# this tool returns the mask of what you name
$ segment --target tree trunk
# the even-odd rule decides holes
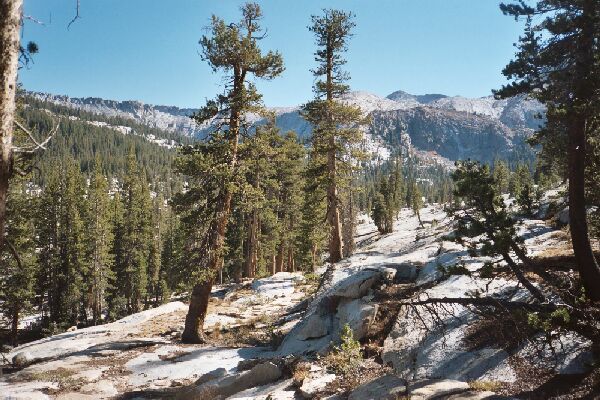
[[[205,341],[203,330],[204,321],[207,311],[210,295],[212,288],[214,277],[213,277],[195,285],[192,292],[190,303],[189,310],[186,316],[185,327],[182,337],[182,341],[185,343],[204,343]]]
[[[419,210],[415,210],[417,211],[415,212],[418,219],[418,221],[420,225],[423,229],[424,226],[423,223],[421,219],[420,212]]]
[[[185,343],[204,343],[203,325],[207,310],[209,298],[216,275],[219,270],[223,266],[222,251],[225,241],[225,235],[230,212],[233,194],[229,187],[228,182],[223,182],[222,190],[216,200],[217,207],[213,223],[209,230],[209,240],[205,250],[207,259],[204,268],[206,272],[201,281],[194,286],[181,340]],[[233,104],[229,120],[229,127],[228,138],[231,149],[231,158],[228,164],[229,169],[232,173],[236,170],[241,105]],[[232,91],[234,99],[244,88],[245,73],[236,67],[234,73],[234,86]]]
[[[281,272],[283,271],[284,257],[284,245],[280,244],[277,254],[276,259],[276,269],[275,267],[276,272]]]
[[[586,292],[586,297],[596,301],[600,301],[600,268],[595,258],[589,238],[585,197],[585,170],[586,148],[585,121],[574,121],[569,131],[569,223],[573,249],[581,280]]]
[[[274,254],[272,255],[271,266],[271,275],[273,275],[277,272],[276,269],[276,255]]]
[[[522,271],[519,266],[515,263],[509,255],[505,253],[501,255],[505,261],[516,277],[519,282],[541,303],[545,302],[545,298],[541,291],[530,282],[524,275]]]
[[[288,272],[295,272],[295,268],[294,257],[293,248],[294,247],[290,246],[288,248],[288,253],[287,268],[286,268]]]
[[[13,346],[16,346],[18,341],[18,329],[19,313],[18,309],[14,309],[12,313],[11,324],[11,341]]]
[[[330,140],[330,149],[328,153],[328,162],[329,182],[327,190],[327,217],[331,230],[329,244],[329,261],[332,263],[336,263],[342,259],[342,237],[340,215],[339,209],[338,192],[336,182],[336,177],[337,173],[336,169],[335,150],[335,138],[332,133]]]
[[[20,31],[22,7],[22,0],[3,0],[0,4],[0,78],[1,82],[0,97],[0,250],[2,250],[5,238],[5,224],[6,208],[10,178],[12,174],[12,142],[14,125],[15,101],[17,82],[18,59],[20,44]]]
[[[597,0],[587,0],[583,5],[583,20],[582,32],[580,36],[579,51],[575,67],[575,72],[578,84],[575,88],[574,97],[576,104],[571,107],[572,116],[568,130],[568,167],[569,189],[569,223],[573,249],[581,280],[588,298],[595,301],[600,301],[600,268],[593,252],[588,231],[585,195],[586,140],[588,117],[585,112],[578,112],[579,107],[586,109],[590,106],[577,104],[581,99],[586,100],[594,97],[593,86],[588,83],[593,66],[595,54],[595,46],[594,42],[596,31],[594,24]]]
[[[245,273],[246,277],[250,278],[254,277],[256,272],[257,258],[257,236],[258,219],[257,212],[258,211],[254,210],[250,219],[250,226],[248,232],[248,236],[247,240],[248,246],[247,254],[245,262]]]
[[[316,272],[317,268],[317,249],[318,251],[317,245],[314,241],[312,244],[311,251],[312,271],[312,272]]]

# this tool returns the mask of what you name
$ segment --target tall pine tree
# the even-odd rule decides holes
[[[313,151],[319,157],[312,157],[311,161],[323,163],[321,167],[316,168],[325,178],[327,202],[326,218],[330,227],[329,246],[329,256],[332,263],[338,262],[343,257],[342,222],[340,216],[340,208],[342,204],[340,196],[340,188],[348,184],[357,153],[357,145],[363,137],[357,128],[364,120],[360,109],[343,103],[339,98],[350,90],[346,82],[350,76],[341,68],[346,62],[342,56],[347,49],[347,42],[355,25],[352,13],[332,9],[324,11],[322,16],[313,16],[310,31],[314,33],[318,49],[314,54],[319,66],[311,72],[318,78],[314,86],[315,99],[303,106],[303,116],[313,127],[311,142]]]
[[[283,61],[279,53],[271,52],[263,55],[258,44],[262,36],[260,21],[263,12],[256,3],[248,3],[241,7],[242,17],[241,22],[228,24],[218,16],[213,16],[209,36],[204,36],[201,40],[203,59],[207,61],[214,71],[222,71],[228,75],[225,93],[210,101],[194,117],[200,123],[212,119],[218,120],[217,129],[202,143],[184,150],[178,165],[179,171],[190,177],[191,187],[189,192],[180,198],[179,207],[189,211],[198,218],[195,223],[205,225],[192,237],[197,239],[192,248],[195,254],[188,258],[197,264],[196,283],[193,288],[182,341],[195,343],[204,342],[202,331],[211,290],[216,274],[222,266],[226,230],[230,215],[238,164],[238,146],[245,123],[245,115],[251,111],[258,111],[261,106],[261,96],[254,85],[248,82],[249,77],[272,79],[283,72]],[[199,207],[203,210],[193,210]]]

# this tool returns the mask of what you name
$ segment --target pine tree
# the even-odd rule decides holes
[[[120,269],[124,272],[124,280],[119,283],[123,288],[123,293],[126,300],[128,313],[135,313],[140,311],[147,294],[147,277],[152,239],[152,210],[149,189],[145,179],[145,174],[140,171],[137,165],[135,155],[132,149],[127,160],[127,168],[123,182],[122,198],[123,204],[123,231],[121,236],[123,252],[121,261],[123,264]]]
[[[259,126],[253,136],[244,141],[240,148],[240,169],[244,175],[244,185],[239,200],[244,211],[244,220],[246,237],[244,241],[244,276],[251,278],[256,277],[261,261],[261,253],[265,250],[270,250],[270,255],[274,254],[277,239],[280,233],[275,225],[278,217],[279,199],[277,195],[279,188],[275,175],[276,165],[281,139],[273,118],[266,126]],[[270,229],[269,236],[263,237],[263,229]],[[273,266],[273,270],[282,268],[280,260],[278,260],[278,268]],[[262,268],[266,273],[266,267],[263,263]]]
[[[113,245],[113,235],[110,216],[110,199],[108,191],[108,182],[102,173],[102,169],[99,157],[96,160],[90,181],[87,199],[88,217],[86,224],[87,237],[86,250],[86,260],[89,265],[89,275],[87,279],[89,296],[91,301],[92,317],[92,323],[95,325],[101,322],[102,313],[105,308],[105,298],[109,283],[113,277],[113,256],[111,252]]]
[[[515,253],[519,260],[526,264],[532,265],[522,246],[522,240],[517,236],[515,223],[509,215],[505,205],[495,188],[497,185],[487,165],[471,161],[460,161],[456,163],[457,169],[451,174],[455,184],[455,196],[462,199],[466,205],[452,210],[457,224],[457,241],[464,244],[464,237],[481,237],[477,242],[468,244],[475,250],[479,247],[484,256],[501,256],[523,286],[540,302],[544,302],[545,298],[541,291],[530,282],[525,276],[520,265],[512,258],[511,253]]]
[[[126,316],[128,313],[125,286],[125,282],[127,282],[128,277],[125,258],[126,251],[124,239],[126,230],[124,222],[124,205],[121,193],[117,191],[114,195],[110,205],[110,214],[112,235],[114,239],[111,253],[114,258],[113,263],[113,276],[109,283],[107,303],[108,319],[113,320]]]
[[[60,183],[60,205],[58,217],[58,264],[55,279],[52,283],[52,288],[55,308],[51,314],[52,321],[57,323],[59,327],[67,327],[67,325],[75,325],[79,322],[87,322],[84,307],[85,301],[84,278],[88,272],[85,254],[85,243],[84,222],[86,215],[84,199],[85,193],[85,182],[78,165],[71,159],[63,160],[63,166],[66,172]]]
[[[147,295],[149,298],[145,303],[157,306],[166,300],[166,295],[168,292],[161,261],[164,237],[166,206],[162,192],[159,191],[152,202],[152,227],[148,266],[148,278]]]
[[[18,325],[22,314],[31,311],[34,305],[35,293],[34,280],[37,269],[37,264],[35,254],[35,233],[32,214],[35,209],[35,201],[27,192],[27,185],[25,181],[12,178],[7,209],[6,232],[7,236],[5,246],[10,248],[0,254],[0,263],[3,267],[0,271],[0,311],[11,321],[11,336],[13,345],[17,344]]]
[[[493,172],[494,180],[496,183],[496,188],[497,193],[502,194],[509,192],[509,187],[510,171],[506,162],[497,158],[494,163]]]
[[[307,164],[306,175],[306,179],[304,185],[304,196],[302,204],[302,221],[300,229],[301,236],[300,243],[300,248],[302,255],[303,264],[310,265],[310,271],[314,272],[321,262],[321,255],[325,249],[328,238],[327,226],[322,223],[326,217],[326,210],[327,206],[326,197],[326,191],[324,183],[323,172],[321,160],[315,160],[323,157],[309,149],[309,160]]]
[[[327,220],[330,226],[329,249],[330,263],[338,262],[342,257],[342,223],[340,217],[340,188],[348,184],[354,162],[353,155],[357,155],[356,146],[362,138],[362,134],[356,127],[364,121],[359,108],[347,105],[338,100],[340,96],[348,92],[349,88],[345,83],[349,78],[348,74],[341,69],[346,62],[341,56],[347,49],[347,42],[355,25],[353,21],[353,14],[337,10],[324,10],[323,16],[313,16],[310,31],[315,34],[318,49],[315,54],[315,59],[319,63],[313,74],[320,79],[314,84],[315,99],[303,106],[303,117],[314,127],[311,138],[313,151],[322,157],[313,157],[312,160],[324,163],[322,167],[317,168],[326,176],[327,200]]]
[[[411,185],[411,193],[410,204],[412,209],[414,213],[417,217],[420,225],[423,227],[423,225],[420,214],[420,211],[423,207],[423,197],[419,186],[415,180],[411,182],[410,187]]]
[[[240,132],[245,123],[245,114],[251,111],[258,111],[261,106],[261,96],[254,85],[246,81],[250,76],[270,80],[283,72],[283,61],[279,53],[269,52],[263,56],[257,43],[262,35],[259,23],[263,15],[258,4],[248,3],[241,8],[243,17],[239,23],[226,24],[221,18],[213,16],[211,24],[211,37],[205,36],[200,41],[204,58],[214,70],[230,74],[225,93],[208,102],[194,117],[199,124],[212,118],[219,122],[217,130],[209,135],[207,140],[193,147],[184,149],[178,164],[178,171],[190,177],[191,191],[180,197],[179,208],[192,212],[185,218],[189,221],[196,217],[195,225],[202,225],[192,237],[199,239],[193,249],[196,254],[189,256],[190,261],[197,263],[196,283],[193,289],[188,313],[182,338],[183,342],[205,342],[202,331],[211,289],[216,274],[222,266],[226,230],[231,211],[231,203],[235,190]],[[199,206],[201,210],[189,210]]]
[[[55,317],[58,313],[58,298],[59,294],[55,288],[59,273],[60,256],[59,249],[59,217],[61,213],[61,184],[58,170],[50,170],[46,179],[46,183],[38,200],[34,219],[36,228],[36,246],[39,250],[38,261],[38,269],[36,279],[36,289],[41,295],[36,305],[41,310],[43,326],[47,328],[51,321],[55,322]]]
[[[305,161],[306,151],[294,132],[288,132],[284,136],[275,161],[275,177],[278,188],[279,239],[279,251],[282,255],[282,269],[292,272],[296,270],[296,264],[300,254],[299,248],[300,238],[300,231],[302,223],[302,209],[303,196],[302,191],[304,183],[303,174],[305,170]]]
[[[589,161],[587,150],[590,138],[597,137],[598,133],[595,122],[597,120],[600,88],[600,60],[597,56],[597,40],[600,30],[600,3],[596,0],[575,0],[566,2],[561,0],[538,0],[533,7],[523,2],[501,4],[502,12],[515,18],[526,17],[527,21],[524,34],[520,39],[515,59],[508,64],[502,73],[512,82],[496,93],[497,97],[508,97],[524,93],[536,98],[547,106],[547,125],[537,133],[532,142],[542,145],[542,154],[545,159],[553,159],[556,164],[566,161],[569,184],[569,220],[572,243],[582,283],[589,299],[600,300],[600,267],[594,255],[589,237],[586,207],[586,165]]]

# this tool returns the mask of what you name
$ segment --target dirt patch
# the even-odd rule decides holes
[[[511,312],[498,312],[498,310],[493,310],[489,314],[481,315],[479,319],[472,323],[467,327],[463,341],[468,351],[473,351],[490,347],[501,348],[510,353],[525,341],[533,337],[538,332],[528,324],[527,312],[519,310]]]
[[[173,312],[159,315],[154,317],[149,320],[142,323],[139,328],[139,333],[135,336],[144,337],[164,336],[178,330],[178,328],[185,323],[186,310],[178,310]]]
[[[600,367],[584,374],[558,375],[548,370],[537,368],[525,359],[515,357],[512,365],[517,374],[517,382],[510,384],[505,384],[498,392],[498,393],[526,400],[573,400],[577,399],[588,400],[596,400],[600,399]]]
[[[51,388],[46,389],[47,394],[56,394],[75,391],[78,391],[81,386],[88,382],[82,378],[74,378],[74,376],[78,371],[74,369],[69,369],[60,367],[53,370],[47,371],[25,372],[20,374],[9,380],[11,382],[29,382],[33,381],[48,382],[52,382],[57,384],[58,388],[55,389]]]

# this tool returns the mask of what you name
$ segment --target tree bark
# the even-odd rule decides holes
[[[276,269],[275,267],[276,272],[283,272],[284,258],[284,244],[280,244],[277,254],[276,259]]]
[[[185,343],[204,343],[203,326],[207,310],[209,298],[216,275],[219,270],[223,265],[221,253],[225,242],[225,235],[230,212],[233,194],[229,188],[228,182],[223,182],[222,191],[216,200],[218,205],[216,210],[214,224],[209,228],[210,235],[206,250],[207,261],[204,267],[206,274],[201,281],[194,286],[181,340]],[[240,107],[233,107],[229,119],[229,140],[231,148],[231,158],[228,166],[232,174],[236,169],[239,134],[240,114]],[[234,79],[233,98],[243,89],[245,74],[236,69],[234,73]]]
[[[600,268],[594,255],[589,236],[585,198],[585,164],[586,152],[585,121],[574,121],[569,131],[569,223],[573,249],[581,280],[586,292],[586,296],[595,301],[600,301]]]
[[[328,153],[328,162],[329,182],[327,190],[328,211],[327,215],[327,219],[331,228],[329,244],[329,262],[334,263],[338,262],[343,258],[342,245],[342,237],[340,215],[339,209],[338,192],[336,182],[336,177],[337,173],[336,169],[335,148],[335,136],[331,133],[330,142],[330,149]]]
[[[15,100],[17,84],[17,76],[20,41],[20,32],[22,8],[22,0],[3,0],[0,4],[0,78],[1,82],[0,97],[0,250],[3,249],[5,234],[5,226],[6,208],[10,178],[13,171],[13,150],[12,146],[15,110]]]
[[[540,290],[531,283],[525,276],[520,268],[512,259],[508,254],[505,253],[501,255],[505,261],[516,277],[519,282],[540,302],[543,303],[546,301],[545,297]]]
[[[293,247],[290,245],[288,248],[288,253],[287,268],[286,268],[288,272],[297,272],[295,271],[295,267],[294,256]]]
[[[211,278],[195,285],[192,292],[188,314],[186,315],[185,328],[181,338],[184,343],[204,343],[205,339],[203,333],[203,328],[204,320],[206,315],[214,278]]]
[[[19,315],[19,311],[16,307],[12,312],[11,325],[11,341],[13,346],[16,346],[18,341],[18,327]]]
[[[312,271],[312,272],[316,272],[317,268],[317,253],[318,247],[317,249],[317,244],[313,242],[312,244],[311,251]]]
[[[593,252],[589,237],[585,196],[585,183],[587,114],[577,111],[577,106],[572,106],[571,112],[572,116],[568,130],[568,167],[569,189],[569,223],[574,255],[578,266],[580,277],[588,298],[595,301],[600,301],[600,268]],[[592,88],[588,82],[594,59],[594,42],[595,30],[594,26],[595,0],[589,0],[584,3],[583,10],[584,23],[582,27],[580,50],[575,68],[578,84],[575,88],[574,100],[589,99],[593,97]]]

